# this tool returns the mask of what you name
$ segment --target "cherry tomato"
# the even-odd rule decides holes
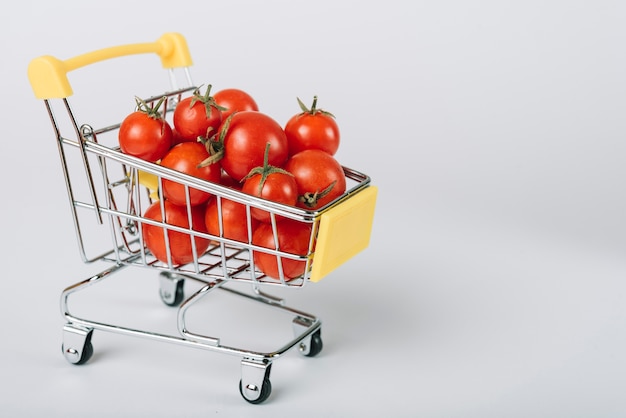
[[[275,202],[295,206],[298,199],[298,188],[294,176],[290,173],[280,168],[269,165],[267,161],[270,146],[269,142],[266,147],[264,165],[253,169],[245,178],[242,190],[245,193]],[[251,213],[254,218],[263,222],[270,222],[271,218],[269,212],[256,207],[251,207]]]
[[[282,128],[272,117],[257,111],[241,111],[233,114],[225,120],[220,129],[219,139],[223,147],[223,156],[220,162],[223,169],[236,181],[241,181],[254,168],[263,165],[265,147],[267,143],[271,144],[267,163],[279,167],[283,165],[288,156],[288,141]]]
[[[259,109],[257,103],[251,95],[242,90],[234,88],[227,88],[229,89],[224,89],[217,92],[213,95],[215,102],[220,106],[224,108],[222,111],[222,118],[225,119],[234,112],[245,111],[258,111]]]
[[[173,121],[174,127],[182,141],[196,141],[198,137],[209,137],[216,134],[222,120],[221,106],[219,107],[212,96],[210,96],[211,85],[208,85],[204,95],[200,94],[199,90],[194,91],[193,95],[182,99],[173,112]]]
[[[192,238],[190,234],[172,230],[168,230],[167,235],[172,265],[180,265],[189,263],[194,260],[194,255],[199,256],[205,252],[210,244],[210,240],[198,236],[194,237],[195,245],[195,254],[193,248]],[[160,262],[168,263],[164,229],[163,227],[142,223],[143,238],[146,246]],[[165,216],[165,223],[183,228],[190,228],[187,207],[176,205],[166,200],[163,201]],[[204,206],[191,207],[192,228],[198,232],[207,232],[204,221]],[[159,201],[155,201],[144,213],[144,217],[160,222],[164,222]]]
[[[325,151],[331,155],[335,155],[339,147],[340,141],[340,132],[334,116],[330,113],[316,108],[317,102],[317,96],[315,96],[310,110],[298,99],[302,112],[291,117],[286,124],[284,130],[289,142],[289,154],[293,155],[301,151],[308,149],[319,149]]]
[[[235,180],[231,177],[223,170],[222,170],[220,183],[223,185],[234,189],[241,190],[242,186],[242,183]]]
[[[205,222],[207,230],[210,234],[223,237],[229,239],[246,243],[250,242],[249,238],[247,210],[244,204],[226,198],[216,199],[211,200],[206,206],[205,217]],[[254,231],[258,222],[254,218],[250,218],[250,231]],[[221,205],[222,226],[220,230],[219,218],[220,214],[218,205]]]
[[[343,194],[346,190],[346,178],[342,167],[334,157],[323,151],[315,149],[302,151],[292,156],[283,167],[288,171],[294,175],[298,188],[298,206],[310,210],[317,209],[322,207]]]
[[[118,133],[118,137],[120,148],[122,152],[151,162],[154,162],[162,158],[172,145],[173,136],[171,127],[158,110],[164,98],[160,100],[153,109],[143,101],[137,98],[137,110],[126,116],[120,125]]]
[[[209,154],[204,145],[198,142],[184,142],[173,146],[160,162],[162,166],[211,182],[219,183],[221,178],[221,169],[218,163],[213,163],[202,167],[198,167],[205,159],[209,158]],[[166,179],[163,179],[162,189],[164,197],[174,203],[180,205],[186,205],[185,187],[182,183]],[[209,193],[193,188],[189,188],[189,204],[194,206],[208,201],[211,196]]]
[[[312,229],[310,224],[289,219],[284,219],[276,223],[277,235],[279,249],[283,252],[299,256],[306,257],[309,251]],[[254,260],[256,268],[267,275],[276,279],[280,278],[279,265],[277,256],[259,251],[254,250]],[[276,249],[276,241],[273,232],[272,224],[268,223],[260,223],[254,232],[253,237],[253,243],[257,246],[272,249]],[[300,276],[305,272],[306,265],[306,261],[280,257],[283,276],[287,281]]]
[[[188,142],[183,138],[182,138],[175,128],[172,128],[172,146],[182,142]]]

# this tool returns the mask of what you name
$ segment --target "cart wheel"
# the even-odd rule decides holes
[[[258,404],[262,403],[269,398],[272,389],[270,380],[266,378],[263,382],[261,389],[255,387],[249,388],[245,391],[244,390],[242,380],[240,380],[239,385],[239,389],[240,393],[244,399],[248,402],[252,404]],[[258,398],[254,399],[249,399],[246,395],[246,391],[251,390],[255,391],[260,390],[260,394]]]
[[[94,352],[93,345],[91,341],[92,330],[89,330],[84,334],[74,331],[67,332],[69,328],[66,328],[66,337],[61,347],[62,348],[62,352],[68,362],[75,365],[82,365],[89,361]],[[80,350],[76,348],[80,346]]]
[[[166,305],[174,307],[180,305],[184,298],[184,279],[180,277],[166,273],[161,273],[160,278],[160,285],[159,294],[162,300]]]
[[[92,342],[88,342],[84,347],[78,361],[74,362],[68,359],[71,363],[75,365],[81,365],[87,363],[93,355],[94,351]],[[73,349],[69,348],[66,353],[66,349],[62,346],[63,353],[66,354],[66,359],[68,354],[72,354]]]
[[[318,355],[322,351],[323,347],[323,342],[321,336],[321,329],[319,329],[312,334],[308,340],[308,343],[303,341],[300,345],[300,351],[304,356],[309,357],[313,357]]]

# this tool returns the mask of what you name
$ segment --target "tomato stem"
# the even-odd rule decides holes
[[[162,96],[155,105],[151,106],[144,100],[136,96],[135,95],[135,99],[137,107],[137,111],[145,114],[152,119],[161,121],[161,135],[165,130],[166,121],[159,109],[164,102],[165,102],[167,98],[166,96]]]
[[[138,111],[146,114],[150,117],[154,119],[163,119],[162,113],[158,110],[166,99],[166,96],[161,97],[155,105],[151,106],[144,100],[136,96],[135,99]]]
[[[273,166],[269,164],[269,151],[271,143],[267,141],[264,153],[264,161],[262,167],[255,167],[241,180],[244,181],[247,179],[256,175],[261,175],[261,179],[259,183],[259,194],[260,196],[262,191],[266,180],[269,175],[278,173],[293,176],[291,173],[281,168]]]
[[[205,93],[203,94],[200,93],[200,87],[194,90],[192,98],[190,102],[189,108],[191,108],[198,102],[202,103],[205,108],[207,118],[211,118],[212,109],[213,107],[221,111],[227,110],[226,108],[217,104],[215,100],[210,94],[212,86],[211,84],[208,84]]]
[[[317,108],[317,104],[318,96],[314,94],[313,100],[313,104],[312,102],[311,108],[307,108],[307,107],[297,96],[297,101],[302,111],[301,115],[306,114],[315,115],[316,113],[320,113],[335,118],[335,116],[331,113],[327,111],[320,109]]]
[[[329,193],[334,187],[337,181],[335,180],[328,186],[320,192],[319,190],[314,192],[307,192],[300,196],[299,196],[298,200],[303,203],[306,207],[312,208],[316,206],[318,201]]]
[[[233,112],[227,117],[218,133],[208,137],[210,130],[207,130],[207,138],[198,137],[198,141],[204,144],[210,156],[199,164],[197,168],[201,168],[217,162],[223,158],[224,152],[224,140],[227,132],[230,126],[230,123],[232,118],[236,112]]]

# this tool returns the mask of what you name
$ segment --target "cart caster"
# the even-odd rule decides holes
[[[313,357],[318,355],[322,351],[323,345],[321,334],[321,329],[319,329],[301,342],[299,346],[299,350],[301,354],[307,357]]]
[[[269,379],[264,379],[260,391],[256,386],[248,384],[244,390],[243,384],[241,379],[239,385],[239,389],[242,396],[245,400],[252,404],[258,404],[262,403],[268,399],[271,393],[271,383]],[[254,399],[251,398],[255,396],[259,396]]]
[[[272,390],[271,383],[269,378],[271,367],[271,363],[259,362],[244,359],[242,362],[242,378],[239,383],[239,389],[240,393],[245,400],[252,404],[258,404],[262,403],[268,399]]]
[[[160,275],[160,287],[159,292],[161,299],[166,305],[174,307],[180,305],[184,298],[184,278],[167,272],[162,272]]]
[[[62,352],[68,362],[72,364],[79,365],[85,364],[93,356],[93,346],[91,341],[93,329],[87,328],[79,328],[68,325],[65,325],[63,332]]]
[[[318,355],[322,351],[323,345],[321,334],[321,328],[318,328],[316,331],[301,340],[298,349],[301,354],[307,357],[313,357]],[[299,317],[293,318],[293,330],[296,337],[300,335],[312,326],[313,322],[309,319],[297,316]]]

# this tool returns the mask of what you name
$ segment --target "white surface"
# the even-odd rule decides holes
[[[0,28],[4,67],[2,108],[4,135],[2,174],[5,283],[2,313],[4,335],[0,360],[0,415],[10,417],[225,416],[620,417],[626,414],[622,389],[626,383],[626,288],[625,101],[626,4],[618,1],[435,2],[373,1],[265,1],[191,2],[49,2],[24,0]],[[219,87],[239,86],[253,93],[262,107],[282,123],[297,109],[295,98],[320,97],[319,105],[336,114],[343,136],[340,160],[371,175],[380,189],[372,247],[319,283],[284,293],[289,304],[322,317],[325,348],[318,358],[308,359],[292,353],[276,361],[272,370],[273,394],[264,405],[250,406],[238,395],[239,360],[234,357],[104,333],[94,334],[95,355],[89,365],[71,367],[60,354],[62,320],[57,302],[62,288],[99,271],[100,266],[83,265],[78,256],[51,130],[42,104],[33,98],[25,73],[29,60],[45,53],[65,58],[106,46],[154,40],[167,30],[185,34],[194,57],[193,79]],[[174,317],[156,296],[156,281],[140,275],[101,293],[94,314],[172,328]],[[75,90],[89,85],[106,93],[110,63],[75,74]],[[143,68],[128,68],[130,76],[116,77],[119,87],[133,96],[141,87],[130,78]],[[221,327],[250,310],[225,311],[210,316]],[[96,104],[106,115],[124,111],[104,99]],[[145,84],[167,80],[145,77]],[[145,65],[159,65],[146,57]]]

